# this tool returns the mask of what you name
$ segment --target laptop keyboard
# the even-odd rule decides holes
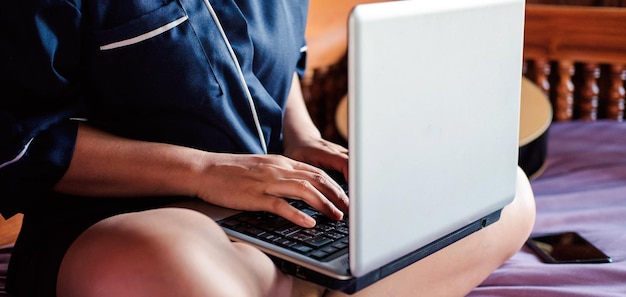
[[[348,252],[348,222],[346,217],[340,221],[330,220],[320,212],[312,208],[302,201],[294,200],[289,203],[314,218],[318,222],[314,228],[304,228],[276,215],[265,212],[244,212],[220,221],[219,223],[222,227],[234,230],[267,242],[272,243],[313,258],[320,261],[330,261]]]

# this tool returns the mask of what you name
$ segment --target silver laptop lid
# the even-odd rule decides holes
[[[350,269],[355,276],[360,276],[468,224],[508,204],[514,197],[518,147],[519,108],[522,58],[524,0],[449,0],[427,1],[407,0],[361,5],[353,10],[349,23],[349,86],[350,208]]]

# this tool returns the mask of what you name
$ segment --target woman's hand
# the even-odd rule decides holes
[[[310,117],[302,95],[300,82],[298,76],[294,74],[285,112],[283,124],[283,144],[284,154],[292,159],[300,161],[328,170],[340,171],[348,180],[348,150],[341,146],[330,142],[324,139]]]
[[[312,138],[297,141],[293,141],[286,145],[284,155],[298,161],[304,162],[323,169],[337,171],[343,174],[344,178],[348,181],[348,149],[340,145],[328,141],[321,138],[311,137]]]
[[[331,219],[339,220],[348,209],[348,198],[341,187],[322,170],[306,163],[296,161],[280,155],[248,155],[226,154],[208,154],[206,160],[208,165],[198,176],[197,196],[210,203],[230,208],[243,210],[266,211],[279,215],[299,225],[306,227],[312,227],[316,224],[314,219],[290,205],[285,198],[301,200],[318,210]],[[293,153],[308,155],[308,152],[322,152],[314,155],[329,156],[332,150],[328,149],[323,150],[318,147],[308,147]],[[311,157],[316,160],[320,157]]]

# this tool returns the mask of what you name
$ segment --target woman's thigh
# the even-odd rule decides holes
[[[197,211],[180,208],[161,208],[157,209],[118,215],[104,220],[91,227],[77,238],[66,254],[60,268],[57,288],[58,296],[245,296],[273,296],[290,295],[291,279],[278,271],[269,258],[259,251],[249,246],[230,242],[220,227],[211,219]]]

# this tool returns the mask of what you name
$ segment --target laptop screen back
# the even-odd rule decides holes
[[[517,163],[524,6],[524,0],[450,0],[428,1],[406,0],[356,6],[349,20],[349,80],[350,216],[350,265],[353,275],[359,276],[431,242],[509,203],[514,196]]]

